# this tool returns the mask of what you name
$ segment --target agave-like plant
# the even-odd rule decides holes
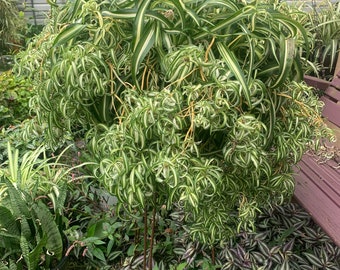
[[[103,186],[118,197],[120,209],[124,208],[133,216],[144,213],[144,242],[151,224],[151,241],[149,250],[153,250],[153,242],[156,213],[162,207],[170,208],[177,201],[185,211],[192,237],[210,245],[227,238],[237,230],[250,229],[260,208],[272,203],[281,203],[293,193],[294,186],[291,165],[300,159],[308,144],[328,133],[320,117],[322,106],[311,89],[301,82],[307,62],[300,57],[302,49],[308,59],[309,39],[304,27],[289,15],[281,13],[273,1],[236,1],[232,0],[206,1],[171,0],[161,1],[116,1],[76,0],[53,10],[51,21],[25,52],[19,54],[16,71],[34,78],[36,95],[32,102],[39,122],[48,124],[47,134],[51,145],[55,145],[66,136],[86,136],[92,159],[97,162],[92,171]],[[152,264],[152,256],[149,256],[149,268]]]

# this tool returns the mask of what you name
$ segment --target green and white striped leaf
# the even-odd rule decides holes
[[[105,17],[109,17],[115,19],[131,19],[136,17],[137,13],[138,10],[135,8],[133,9],[129,9],[114,11],[108,11],[106,10],[102,12],[102,16]]]
[[[76,37],[86,28],[86,25],[85,25],[78,23],[68,25],[62,32],[61,31],[55,39],[53,43],[53,47],[56,47],[64,44]]]
[[[250,92],[247,82],[247,81],[241,68],[238,62],[236,57],[234,55],[226,46],[221,43],[217,43],[217,47],[221,55],[225,62],[241,85],[242,86],[242,90],[249,107],[251,107]]]
[[[144,30],[143,34],[136,47],[132,57],[132,68],[131,66],[132,76],[134,81],[137,87],[139,87],[139,83],[137,79],[137,75],[139,71],[141,63],[144,59],[147,54],[153,46],[155,42],[156,36],[156,24],[150,21],[146,26]]]
[[[281,37],[280,46],[280,65],[279,74],[275,82],[271,87],[275,88],[281,85],[285,82],[291,71],[292,66],[293,64],[295,53],[295,40],[292,38],[285,39],[282,35]]]
[[[134,50],[136,49],[137,45],[138,45],[143,33],[144,33],[145,19],[145,14],[149,5],[151,2],[151,0],[145,0],[141,1],[138,1],[141,3],[138,7],[137,13],[134,22],[134,29],[133,33],[134,35],[133,42],[133,46]]]
[[[226,28],[226,27],[230,27],[233,24],[239,21],[240,21],[250,15],[254,10],[250,8],[245,8],[247,9],[241,9],[236,12],[233,13],[228,17],[221,22],[220,22],[216,25],[210,28],[205,32],[202,31],[198,34],[194,36],[194,39],[201,39],[207,36],[207,35],[211,35],[218,34],[218,30],[219,31]]]

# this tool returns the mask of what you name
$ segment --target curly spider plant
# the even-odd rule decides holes
[[[289,15],[281,13],[273,1],[197,0],[134,1],[128,0],[112,1],[76,0],[54,9],[51,21],[24,53],[20,53],[16,70],[34,78],[36,95],[32,102],[39,122],[48,124],[47,135],[52,146],[67,136],[85,136],[94,162],[93,173],[103,186],[118,197],[120,209],[124,209],[132,216],[144,215],[144,253],[147,249],[148,227],[151,222],[150,251],[154,240],[154,225],[157,220],[157,211],[162,207],[171,208],[175,201],[186,211],[186,220],[193,238],[210,245],[229,237],[239,230],[252,228],[258,209],[273,203],[281,203],[293,193],[294,186],[291,165],[298,162],[309,143],[320,137],[329,134],[320,117],[322,105],[312,91],[301,80],[308,63],[299,56],[302,49],[308,57],[309,38],[304,27]],[[153,260],[149,255],[149,268]],[[144,269],[147,263],[145,254]]]

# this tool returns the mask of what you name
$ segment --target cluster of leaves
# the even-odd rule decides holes
[[[185,211],[178,205],[170,213],[163,207],[156,212],[157,225],[155,232],[152,261],[152,269],[281,269],[325,269],[334,270],[340,268],[340,250],[322,230],[301,207],[293,203],[289,203],[282,206],[274,206],[270,209],[265,211],[257,218],[255,232],[242,232],[231,238],[212,246],[193,241],[185,220]],[[69,240],[68,248],[63,263],[64,269],[78,269],[79,265],[86,265],[88,269],[98,268],[103,269],[143,269],[143,256],[144,248],[139,238],[143,237],[140,233],[143,229],[143,217],[139,217],[133,224],[122,212],[119,218],[115,210],[116,200],[106,194],[91,191],[91,186],[94,182],[83,182],[68,202],[69,207],[65,213],[70,222],[70,226],[65,232]],[[151,249],[147,249],[148,255]]]
[[[73,181],[66,184],[65,177],[60,177],[60,167],[53,172],[53,166],[48,168],[48,164],[38,158],[40,151],[31,154],[27,153],[17,173],[22,175],[22,179],[12,171],[1,170],[0,231],[0,239],[1,269],[52,269],[77,269],[81,267],[85,269],[143,269],[144,247],[142,243],[144,222],[142,215],[131,222],[130,215],[123,211],[116,212],[117,198],[102,190],[95,181],[79,180],[75,176],[80,174],[74,170]],[[156,223],[152,261],[153,269],[317,269],[338,269],[340,265],[340,250],[311,219],[309,215],[296,204],[288,204],[265,210],[257,219],[254,232],[242,232],[231,238],[221,241],[213,246],[200,243],[192,239],[182,206],[176,204],[172,211],[167,211],[165,205],[157,210],[155,217]],[[18,154],[15,150],[9,160],[14,160]],[[55,179],[52,181],[43,181],[44,174],[46,179]],[[42,168],[45,174],[39,173]],[[50,165],[60,163],[56,161]],[[146,251],[150,255],[150,248]],[[13,176],[18,178],[15,182]]]
[[[22,269],[23,265],[32,270],[38,268],[38,264],[48,268],[51,265],[53,260],[62,258],[63,246],[61,233],[48,207],[42,202],[33,200],[29,194],[15,187],[11,182],[7,181],[3,176],[0,182],[2,190],[2,196],[0,206],[1,217],[0,222],[0,246],[1,260],[0,265],[1,269]],[[44,255],[43,259],[40,257]]]
[[[31,82],[27,79],[14,75],[11,71],[7,71],[0,74],[0,112],[1,116],[0,123],[0,130],[11,125],[17,124],[28,118],[30,113],[29,104],[29,100],[33,95],[32,86]]]
[[[257,223],[257,233],[243,233],[239,235],[235,241],[231,241],[230,246],[223,251],[219,256],[227,260],[222,269],[324,269],[338,269],[340,265],[340,250],[318,226],[314,224],[309,215],[301,207],[293,203],[282,206],[275,206],[274,208],[265,210],[259,217]]]
[[[174,269],[295,269],[325,269],[334,270],[340,268],[340,248],[336,246],[326,234],[312,221],[310,216],[299,206],[293,203],[289,203],[282,206],[275,206],[269,210],[265,210],[258,218],[256,224],[256,232],[251,233],[247,232],[243,232],[225,242],[223,241],[213,247],[201,244],[192,241],[188,232],[183,229],[183,225],[184,211],[178,211],[170,214],[172,223],[168,221],[168,225],[175,231],[169,230],[172,234],[173,251],[171,260],[161,253],[159,257],[155,255],[159,260],[154,262],[155,269],[171,269],[171,265],[179,267]],[[141,258],[135,257],[130,264],[122,268],[116,269],[141,269]]]

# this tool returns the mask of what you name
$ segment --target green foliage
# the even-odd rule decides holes
[[[48,267],[52,259],[60,259],[62,254],[63,248],[62,237],[59,229],[48,207],[42,202],[33,200],[30,195],[19,188],[2,176],[1,179],[1,188],[2,190],[0,208],[1,212],[0,223],[1,232],[0,233],[0,253],[2,254],[1,261],[9,263],[9,267],[15,261],[20,269],[24,265],[26,269],[39,269],[38,265]],[[44,253],[44,259],[41,258]]]
[[[316,1],[309,5],[308,3],[300,1],[292,2],[288,4],[283,1],[280,5],[280,9],[283,13],[290,14],[294,19],[298,21],[307,29],[308,35],[311,41],[310,44],[310,53],[307,59],[313,65],[305,72],[320,76],[325,79],[332,79],[338,54],[340,47],[340,4],[329,0],[324,0],[322,1]]]
[[[281,269],[284,264],[287,269],[315,269],[323,265],[325,269],[334,270],[340,267],[339,255],[340,250],[322,230],[312,221],[311,216],[296,204],[291,203],[281,206],[274,206],[268,210],[262,209],[263,213],[258,216],[255,225],[255,232],[241,232],[228,240],[223,240],[212,247],[192,240],[187,228],[184,218],[185,214],[181,208],[175,207],[171,213],[163,208],[157,212],[158,224],[156,228],[153,261],[153,269]],[[115,205],[109,204],[98,194],[91,192],[88,186],[96,184],[91,183],[77,185],[80,197],[74,192],[70,202],[78,211],[70,210],[65,212],[72,225],[65,232],[70,240],[68,258],[66,269],[78,269],[80,264],[87,269],[95,268],[124,270],[131,269],[143,269],[143,248],[138,239],[143,228],[142,217],[133,224],[128,220],[117,219],[113,211]]]
[[[0,134],[0,164],[1,164],[8,160],[8,152],[7,154],[8,146],[8,141],[14,148],[18,149],[20,154],[24,154],[28,150],[32,150],[36,149],[43,143],[44,139],[43,134],[37,132],[33,133],[27,132],[29,130],[27,126],[29,126],[32,124],[31,121],[25,121],[22,123],[14,126],[10,126],[7,128],[2,128]]]
[[[257,233],[244,233],[240,234],[234,239],[228,243],[221,253],[217,252],[217,258],[221,260],[222,269],[322,269],[338,269],[340,266],[340,259],[339,261],[340,249],[329,238],[321,228],[314,224],[310,216],[298,205],[292,203],[282,206],[276,206],[260,215],[257,221]]]
[[[25,21],[23,13],[18,11],[16,1],[10,0],[2,0],[0,3],[0,55],[7,53],[14,49],[17,49],[17,45],[14,43],[20,43],[20,33],[25,27]]]
[[[322,1],[315,7],[314,6],[314,11],[311,15],[309,23],[312,24],[307,26],[314,35],[314,46],[313,50],[312,59],[317,62],[320,66],[320,75],[327,79],[332,78],[334,71],[337,59],[338,54],[340,49],[340,7],[339,2],[335,4],[328,0]]]
[[[48,158],[43,147],[40,147],[33,151],[26,151],[22,156],[17,149],[12,150],[8,142],[8,162],[2,165],[0,171],[0,209],[1,213],[0,220],[0,247],[1,261],[7,264],[10,270],[14,261],[17,263],[18,269],[48,269],[54,265],[61,259],[64,251],[64,245],[62,237],[62,230],[66,221],[62,218],[63,209],[66,200],[67,192],[66,184],[68,179],[71,179],[70,171],[65,164],[59,163],[60,159],[64,152],[59,156],[55,158]]]
[[[176,202],[184,212],[184,218],[193,238],[210,246],[227,239],[236,232],[253,228],[256,216],[264,206],[281,203],[293,193],[294,186],[291,165],[299,161],[308,144],[329,133],[319,116],[322,106],[311,89],[301,81],[308,64],[310,38],[303,26],[288,14],[283,14],[276,4],[259,1],[248,3],[240,1],[138,1],[85,1],[77,0],[68,2],[64,7],[54,9],[51,21],[29,46],[27,51],[19,54],[16,72],[27,75],[35,81],[35,96],[32,102],[39,124],[48,125],[47,136],[50,145],[55,146],[67,136],[84,137],[90,151],[87,159],[95,163],[88,167],[102,186],[114,194],[119,200],[117,214],[129,214],[133,224],[142,220],[143,237],[137,243],[144,241],[142,264],[146,270],[147,248],[151,250],[148,263],[151,269],[157,212],[164,206],[169,211]],[[102,239],[93,239],[87,245],[93,256],[103,261]],[[132,244],[130,254],[135,253]]]
[[[4,127],[8,127],[10,125],[14,125],[19,123],[25,119],[29,118],[30,109],[29,108],[29,99],[33,96],[32,87],[32,83],[28,80],[15,75],[10,71],[8,71],[0,74],[0,113],[1,117],[0,122],[0,130]]]

